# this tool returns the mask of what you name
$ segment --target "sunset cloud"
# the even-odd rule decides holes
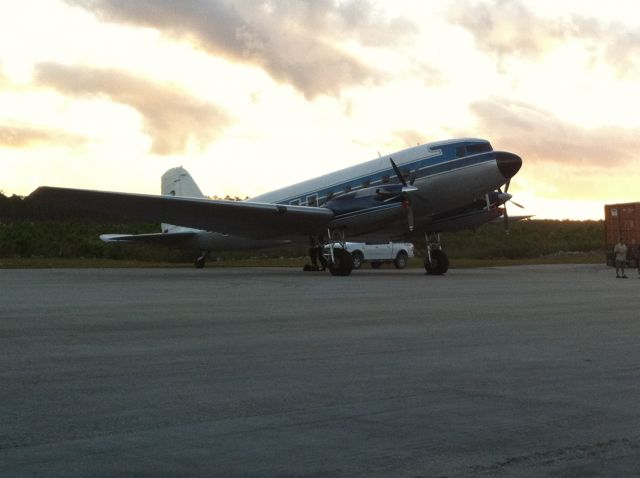
[[[595,128],[588,128],[563,121],[550,113],[532,105],[503,99],[493,99],[471,103],[470,108],[478,122],[478,130],[482,132],[501,148],[517,152],[530,161],[538,163],[557,163],[567,166],[575,166],[603,170],[616,166],[637,169],[640,147],[640,129],[631,129],[603,126]]]
[[[164,155],[183,152],[192,140],[202,148],[221,135],[222,131],[231,124],[231,119],[221,108],[192,96],[174,85],[159,83],[123,70],[82,66],[69,66],[56,63],[41,63],[36,66],[35,81],[39,85],[52,88],[67,96],[82,98],[105,98],[111,101],[132,107],[142,116],[144,133],[148,134],[152,140],[151,151],[156,154]]]
[[[545,54],[569,41],[578,41],[591,57],[592,63],[603,62],[609,65],[621,77],[638,74],[640,70],[640,28],[632,29],[620,23],[607,24],[597,19],[579,15],[572,15],[564,17],[550,18],[537,14],[520,0],[496,0],[480,2],[464,1],[456,2],[449,10],[449,20],[469,31],[473,36],[476,46],[482,51],[496,58],[499,63],[510,57],[515,57],[537,61]]]
[[[424,133],[417,130],[410,129],[406,130],[393,131],[393,136],[401,141],[401,144],[406,147],[411,147],[425,142],[425,138]]]
[[[177,2],[170,0],[144,0],[133,2],[124,2],[116,0],[67,0],[67,3],[85,8],[100,19],[156,29],[172,37],[189,42],[211,54],[264,69],[276,81],[292,85],[309,99],[321,94],[337,95],[345,88],[384,81],[385,72],[364,63],[336,46],[338,41],[351,40],[365,46],[386,46],[398,44],[417,32],[417,27],[405,18],[385,18],[366,0],[336,2],[332,0],[293,0],[285,2],[245,2],[193,0],[188,2]]]
[[[25,149],[36,147],[64,147],[73,148],[82,146],[90,140],[83,136],[56,129],[39,126],[31,125],[10,121],[4,121],[0,123],[0,147],[5,148]]]

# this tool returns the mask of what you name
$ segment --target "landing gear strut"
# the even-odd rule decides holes
[[[449,267],[449,260],[447,255],[442,249],[439,233],[431,233],[429,234],[425,233],[426,245],[427,245],[426,254],[424,261],[424,266],[427,274],[432,275],[444,275],[447,271]]]

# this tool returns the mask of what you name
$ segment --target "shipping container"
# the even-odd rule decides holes
[[[627,266],[638,267],[640,253],[639,249],[640,245],[640,202],[634,203],[613,204],[605,205],[605,240],[607,253],[606,256],[607,265],[614,266],[614,261],[613,248],[621,238],[628,248],[627,257]]]

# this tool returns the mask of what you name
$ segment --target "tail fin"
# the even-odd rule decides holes
[[[161,181],[161,195],[171,195],[175,196],[201,198],[205,197],[187,170],[181,167],[178,167],[167,170],[162,176]]]
[[[177,167],[168,170],[161,176],[161,194],[175,196],[184,197],[203,198],[205,197],[189,173],[183,167]],[[162,223],[161,226],[162,233],[191,232],[195,231],[194,229],[186,228],[170,224]]]

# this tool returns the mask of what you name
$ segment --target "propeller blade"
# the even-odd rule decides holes
[[[393,169],[403,186],[407,186],[406,180],[404,178],[401,172],[395,163],[392,158],[389,158]]]
[[[509,225],[509,221],[506,204],[504,204],[503,207],[503,221],[505,232],[508,235],[510,232]]]
[[[522,209],[524,209],[526,208],[522,205],[512,200],[510,202],[516,206]]]
[[[389,158],[393,169],[402,185],[403,200],[406,205],[407,211],[407,219],[409,228],[409,232],[414,230],[414,215],[412,206],[409,197],[409,193],[413,192],[418,191],[417,187],[413,185],[416,178],[416,172],[414,171],[411,176],[409,184],[408,185],[402,173],[395,163],[392,158]]]
[[[505,191],[503,192],[507,193],[510,185],[510,179],[511,178],[507,179],[505,186]]]

